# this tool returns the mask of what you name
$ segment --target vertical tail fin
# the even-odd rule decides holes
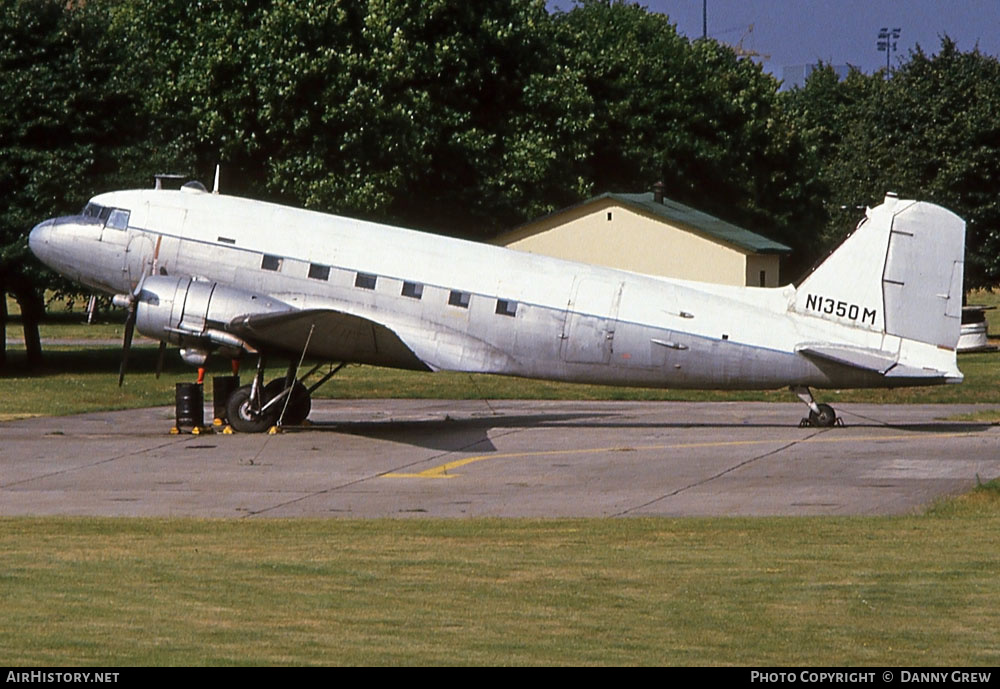
[[[899,200],[889,194],[884,203],[868,211],[866,218],[835,252],[805,279],[797,289],[793,310],[801,314],[826,320],[850,327],[877,332],[953,350],[957,344],[960,332],[964,258],[965,222],[954,213],[930,203]]]

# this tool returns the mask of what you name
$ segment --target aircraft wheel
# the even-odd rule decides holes
[[[809,417],[810,424],[815,427],[831,427],[835,425],[837,418],[834,409],[829,405],[821,403],[817,405],[819,409],[819,413],[814,412],[810,412]]]
[[[306,387],[300,381],[295,381],[292,388],[290,400],[282,423],[289,425],[299,425],[305,421],[311,410],[311,397]],[[270,381],[264,388],[264,400],[271,400],[282,392],[285,386],[285,379],[281,378]],[[285,401],[283,400],[276,404],[275,420],[279,417]]]
[[[280,411],[269,410],[265,413],[260,413],[252,407],[250,399],[251,393],[251,385],[238,388],[229,396],[226,406],[227,416],[230,424],[236,431],[248,433],[259,433],[268,430],[277,420],[277,416]],[[264,396],[265,403],[268,398]]]

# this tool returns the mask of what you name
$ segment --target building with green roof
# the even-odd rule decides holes
[[[779,258],[791,251],[789,247],[690,207],[663,197],[661,189],[653,192],[632,194],[606,193],[529,222],[497,237],[496,243],[519,250],[654,275],[721,284],[774,287],[780,285]]]

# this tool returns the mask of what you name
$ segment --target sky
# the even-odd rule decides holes
[[[981,52],[995,56],[1000,55],[1000,0],[704,0],[707,4],[708,36],[735,46],[742,38],[742,48],[762,54],[759,60],[766,70],[781,79],[784,66],[813,64],[820,60],[835,65],[852,64],[868,74],[886,66],[886,53],[877,50],[879,28],[901,29],[896,52],[889,57],[894,65],[918,45],[928,54],[935,54],[940,46],[940,36],[947,35],[954,39],[961,51],[969,51],[978,45]],[[638,4],[667,15],[681,34],[694,38],[702,36],[703,0],[640,0]],[[572,1],[562,0],[549,5],[565,9],[572,7]]]

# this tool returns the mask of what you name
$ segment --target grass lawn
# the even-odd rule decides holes
[[[905,517],[863,518],[488,520],[376,520],[0,519],[0,606],[0,665],[444,664],[531,665],[995,665],[1000,661],[1000,589],[996,584],[1000,546],[1000,489],[990,483],[971,494],[942,503],[926,514]]]

